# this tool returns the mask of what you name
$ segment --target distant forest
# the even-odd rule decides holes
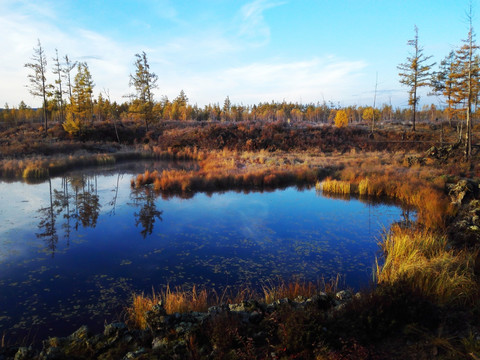
[[[230,104],[228,96],[224,104],[210,104],[201,108],[188,102],[186,95],[182,92],[178,97],[171,101],[165,97],[160,101],[155,103],[152,110],[153,116],[152,123],[167,120],[190,121],[229,122],[287,122],[296,123],[303,122],[333,124],[337,110],[345,110],[350,124],[361,123],[370,124],[373,117],[373,106],[355,106],[341,107],[337,104],[330,102],[304,104],[281,102],[260,103],[252,106]],[[131,101],[119,103],[110,101],[100,94],[98,98],[92,101],[92,122],[110,120],[114,119],[122,121],[142,121],[136,112],[131,111]],[[11,107],[7,104],[0,111],[0,122],[5,124],[42,123],[42,108],[31,108],[22,101],[17,107]],[[406,109],[394,108],[386,103],[381,106],[375,108],[375,121],[384,122],[397,122],[404,123],[411,120],[412,112],[410,108]],[[445,109],[441,109],[433,105],[425,106],[417,113],[418,120],[422,122],[434,122],[447,120],[448,116]],[[47,114],[51,123],[62,123],[64,119],[55,99],[50,99],[47,104]]]
[[[363,123],[373,127],[385,123],[399,123],[411,125],[414,132],[416,122],[457,122],[466,124],[466,141],[470,142],[471,123],[477,112],[480,94],[480,61],[469,11],[470,24],[468,36],[456,50],[449,53],[438,65],[430,62],[431,56],[425,55],[419,41],[418,28],[414,26],[414,37],[406,42],[409,50],[405,62],[397,65],[399,82],[405,86],[409,108],[394,108],[389,104],[375,105],[376,92],[371,106],[351,106],[343,107],[333,102],[321,102],[305,104],[286,102],[262,102],[255,105],[232,104],[227,95],[223,103],[212,103],[201,107],[190,103],[186,93],[182,90],[178,96],[171,100],[164,96],[158,101],[154,98],[158,77],[151,69],[145,52],[135,54],[134,71],[126,80],[134,91],[125,96],[126,101],[119,103],[111,101],[108,91],[101,91],[95,99],[93,92],[95,84],[87,63],[73,61],[66,55],[60,59],[56,49],[53,65],[47,66],[47,57],[39,39],[29,63],[24,65],[29,71],[27,88],[32,95],[43,99],[41,108],[33,109],[22,101],[17,107],[6,104],[0,111],[0,124],[7,125],[43,122],[43,130],[47,132],[49,122],[63,125],[64,130],[73,135],[79,134],[96,123],[104,121],[138,122],[148,130],[149,126],[165,120],[204,122],[283,122],[293,124],[303,122],[342,125]],[[429,88],[429,94],[437,97],[438,105],[425,105],[419,109],[419,99],[418,90],[423,87]]]

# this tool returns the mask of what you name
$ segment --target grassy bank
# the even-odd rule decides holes
[[[354,195],[361,197],[396,199],[416,208],[418,221],[410,227],[393,226],[387,233],[381,244],[382,253],[379,257],[375,273],[376,285],[340,310],[328,315],[318,313],[318,309],[294,311],[292,317],[278,314],[275,339],[279,341],[279,333],[288,334],[289,340],[283,339],[289,356],[311,356],[322,353],[325,359],[356,358],[376,358],[371,354],[385,352],[389,358],[404,358],[418,350],[425,359],[432,349],[447,359],[479,357],[480,343],[468,337],[479,330],[472,319],[479,310],[479,286],[476,265],[479,251],[475,249],[464,249],[453,246],[444,233],[458,211],[447,194],[447,184],[456,182],[470,165],[452,162],[440,166],[430,158],[417,159],[414,154],[378,152],[321,153],[315,150],[302,152],[240,152],[224,150],[206,153],[192,151],[200,166],[196,171],[179,171],[147,172],[132,180],[132,187],[152,186],[160,195],[174,194],[187,195],[199,191],[209,191],[227,189],[258,189],[299,184],[315,185],[326,194]],[[285,283],[272,288],[256,299],[267,303],[280,296],[292,298],[298,284]],[[315,287],[302,286],[302,296],[310,296],[319,290]],[[311,336],[324,345],[312,348],[303,337]],[[383,347],[387,338],[397,347],[393,352]],[[413,338],[417,348],[398,345]],[[464,320],[464,327],[450,320],[452,315]],[[311,326],[319,331],[312,335],[305,327]],[[317,327],[328,328],[326,335]],[[282,287],[289,290],[289,294],[278,290]],[[305,353],[299,350],[303,347],[310,349]],[[315,319],[312,323],[305,319]]]
[[[475,272],[475,264],[479,254],[478,250],[470,251],[453,249],[448,243],[446,236],[426,230],[393,226],[381,244],[384,260],[382,265],[377,265],[376,275],[378,283],[393,286],[397,283],[407,284],[413,291],[422,293],[433,302],[440,305],[451,304],[466,306],[478,306],[479,289]]]
[[[335,278],[327,281],[323,279],[314,283],[297,278],[287,281],[280,279],[276,281],[271,281],[263,285],[260,291],[247,287],[233,288],[226,288],[220,293],[212,289],[198,289],[195,285],[190,289],[186,289],[182,287],[176,287],[172,289],[168,284],[164,290],[156,291],[152,289],[152,294],[134,294],[131,305],[126,310],[127,321],[132,327],[143,329],[147,328],[146,317],[146,312],[152,310],[154,305],[161,303],[167,314],[184,313],[192,311],[197,312],[206,312],[210,307],[225,304],[237,304],[252,300],[270,304],[278,300],[286,298],[292,300],[301,298],[309,298],[319,293],[326,293],[333,297],[339,287],[339,275]]]
[[[153,151],[148,147],[135,147],[123,149],[117,152],[105,153],[88,153],[82,152],[69,155],[47,156],[37,156],[20,159],[16,159],[0,160],[0,178],[14,180],[18,180],[22,179],[28,182],[42,181],[51,176],[55,176],[71,170],[89,166],[97,166],[113,164],[123,161],[147,159],[190,160],[195,158],[190,157],[188,153],[168,151]]]

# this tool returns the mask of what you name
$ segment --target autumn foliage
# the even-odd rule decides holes
[[[340,128],[344,127],[348,125],[348,118],[346,112],[343,110],[338,110],[335,116],[334,122],[336,127]]]

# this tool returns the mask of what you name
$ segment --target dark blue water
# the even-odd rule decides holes
[[[227,286],[248,285],[256,289],[267,281],[282,278],[288,280],[295,276],[314,281],[323,277],[327,279],[342,275],[344,285],[358,289],[369,284],[382,231],[393,222],[402,220],[402,210],[399,206],[366,203],[355,199],[343,200],[324,197],[311,190],[286,189],[269,192],[197,194],[190,199],[172,198],[165,200],[150,191],[130,189],[130,180],[136,173],[153,164],[136,163],[108,169],[104,168],[73,173],[35,185],[20,183],[0,183],[0,336],[6,332],[6,339],[34,341],[48,336],[69,334],[84,323],[99,331],[105,322],[121,319],[123,308],[128,305],[133,292],[151,292],[152,287],[160,290],[166,285],[202,285],[220,290]],[[156,163],[157,168],[174,166],[166,163]]]

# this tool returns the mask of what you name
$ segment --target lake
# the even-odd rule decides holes
[[[0,336],[5,333],[7,341],[37,341],[50,336],[65,336],[84,324],[96,331],[102,330],[104,323],[122,319],[124,307],[128,305],[134,292],[151,293],[152,288],[161,290],[168,284],[186,286],[198,285],[221,290],[226,287],[247,286],[258,289],[268,281],[298,277],[310,281],[333,278],[340,273],[343,286],[358,289],[370,283],[382,233],[394,222],[404,220],[406,211],[397,205],[326,197],[311,189],[288,188],[269,192],[230,192],[207,194],[199,193],[187,199],[176,197],[165,199],[150,191],[130,189],[130,179],[143,170],[195,165],[166,162],[148,162],[140,161],[106,167],[83,169],[37,184],[28,184],[21,182],[0,182]]]

